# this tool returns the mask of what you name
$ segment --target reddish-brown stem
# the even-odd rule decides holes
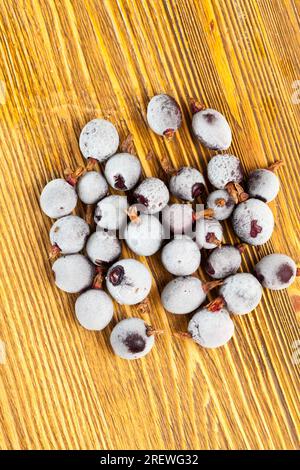
[[[245,249],[247,248],[247,244],[243,243],[235,245],[237,249],[238,249],[241,254],[244,253]]]
[[[154,150],[149,150],[146,156],[146,160],[149,161],[153,160],[155,156],[154,152],[152,151]]]
[[[244,190],[242,186],[238,183],[231,182],[226,185],[226,189],[229,194],[236,204],[246,201],[249,197],[249,196]]]
[[[202,286],[204,292],[207,293],[211,290],[217,287],[222,285],[223,284],[223,280],[214,280],[216,281],[212,281],[204,283]]]
[[[226,200],[223,198],[217,198],[215,202],[216,206],[221,207],[225,206],[226,204]]]
[[[121,152],[128,153],[133,154],[131,155],[136,155],[135,145],[134,144],[133,135],[131,134],[130,133],[122,143],[120,147],[121,151]]]
[[[169,141],[173,139],[175,133],[174,129],[167,129],[163,134],[165,138],[166,138],[168,142]]]
[[[65,169],[64,174],[66,180],[70,185],[74,186],[76,185],[78,180],[85,172],[86,171],[84,167],[80,166],[74,171],[73,171],[68,168]]]
[[[154,329],[152,326],[148,325],[146,325],[146,334],[147,336],[151,336],[155,335],[155,336],[163,334],[165,332],[162,330]]]
[[[210,311],[212,312],[216,312],[223,308],[225,304],[225,303],[224,299],[220,296],[221,297],[218,297],[214,300],[208,304],[207,304],[205,308]]]
[[[299,266],[296,270],[296,277],[300,277],[300,269]]]
[[[192,98],[190,98],[190,105],[192,113],[193,114],[195,114],[205,109],[205,106],[201,103]]]
[[[202,218],[206,218],[209,219],[213,218],[214,214],[214,210],[210,208],[194,213],[192,217],[194,222]]]
[[[214,244],[219,247],[220,246],[222,245],[222,241],[219,240],[214,233],[209,233],[206,237],[207,244],[208,243]]]
[[[279,168],[284,165],[284,161],[283,160],[279,160],[275,162],[268,167],[268,170],[274,172],[276,172],[278,169]]]
[[[91,158],[88,158],[86,166],[86,171],[91,171],[95,170],[96,167],[98,163],[98,160],[94,158],[90,157]]]
[[[175,169],[174,168],[170,162],[167,156],[164,155],[160,160],[160,163],[163,170],[167,175],[173,175],[177,173],[177,170]]]
[[[143,315],[146,314],[150,314],[150,303],[149,298],[147,298],[145,299],[137,305],[137,309],[139,314]]]
[[[94,288],[92,289],[99,289],[99,290],[103,289],[104,275],[103,271],[101,270],[99,271],[98,271],[93,281],[92,287]]]
[[[93,224],[94,220],[93,215],[94,217],[94,206],[93,204],[89,204],[86,206],[86,210],[85,219],[88,224],[91,225]]]
[[[183,332],[179,331],[181,332],[173,332],[173,336],[177,337],[183,339],[181,338],[191,339],[192,337],[192,335],[188,332]]]
[[[49,253],[49,258],[50,260],[54,260],[57,259],[60,254],[61,250],[57,244],[53,244],[55,245],[52,245]]]

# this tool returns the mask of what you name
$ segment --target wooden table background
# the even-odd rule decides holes
[[[143,261],[150,267],[155,280],[151,296],[151,313],[144,318],[165,331],[153,353],[143,360],[130,363],[114,357],[109,347],[110,326],[102,333],[90,333],[79,327],[73,315],[75,297],[60,292],[54,285],[48,257],[50,220],[40,212],[38,200],[41,189],[52,178],[62,176],[64,167],[83,163],[77,142],[81,127],[94,117],[110,118],[116,125],[123,139],[131,131],[146,175],[159,175],[160,166],[157,160],[145,160],[150,148],[160,157],[167,155],[175,166],[190,164],[204,170],[210,154],[191,138],[188,99],[192,96],[225,113],[233,129],[232,152],[240,157],[247,171],[283,158],[286,166],[281,172],[282,190],[272,206],[276,221],[275,234],[261,250],[249,248],[242,268],[249,270],[260,256],[276,251],[284,252],[299,260],[299,191],[300,43],[299,27],[300,2],[291,0],[73,0],[0,0],[0,47],[1,229],[1,295],[0,338],[6,349],[6,363],[0,366],[0,449],[255,449],[299,449],[299,392],[300,332],[292,302],[299,309],[299,281],[286,292],[265,292],[260,307],[248,316],[235,319],[236,333],[232,342],[224,348],[212,351],[201,349],[190,342],[172,338],[171,332],[185,327],[188,319],[166,314],[159,303],[159,291],[169,278],[160,266],[158,256]],[[185,123],[173,142],[168,143],[151,133],[145,122],[146,104],[152,95],[160,91],[174,95],[183,109]],[[116,307],[116,318],[137,314],[138,310]],[[227,231],[226,240],[233,238]]]

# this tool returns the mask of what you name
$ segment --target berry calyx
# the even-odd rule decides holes
[[[192,114],[195,114],[199,112],[204,110],[205,108],[205,106],[203,104],[196,100],[192,98],[190,98],[190,106]]]
[[[163,132],[164,137],[169,141],[173,139],[175,132],[175,130],[173,129],[168,129]]]
[[[220,296],[215,299],[206,306],[206,309],[212,312],[217,312],[223,308],[225,304],[224,298]]]
[[[207,243],[214,244],[217,246],[221,246],[222,245],[222,241],[221,241],[216,237],[215,233],[211,232],[208,232],[206,235],[205,239]]]
[[[118,265],[116,266],[110,270],[109,275],[109,280],[113,286],[117,286],[121,284],[123,280],[125,272],[125,271],[123,267],[124,266]]]
[[[77,183],[79,178],[84,174],[86,170],[83,166],[79,166],[75,171],[73,171],[69,168],[66,168],[64,171],[64,175],[66,180],[71,186],[75,187]]]
[[[56,260],[60,254],[61,252],[61,250],[57,244],[53,244],[55,245],[52,245],[49,253],[49,259],[52,260]]]
[[[246,201],[249,197],[249,196],[244,190],[242,186],[238,183],[234,182],[229,182],[225,187],[225,188],[229,194],[236,204]]]

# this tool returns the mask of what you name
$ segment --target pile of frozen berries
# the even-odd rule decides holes
[[[185,167],[176,170],[162,163],[165,174],[164,181],[156,177],[141,178],[142,168],[129,135],[118,154],[119,136],[114,124],[103,119],[95,119],[87,123],[80,134],[79,147],[86,161],[86,165],[65,173],[65,177],[52,180],[44,188],[40,197],[40,205],[46,215],[56,220],[50,230],[51,254],[56,285],[65,292],[80,294],[75,303],[75,314],[80,324],[88,330],[101,331],[111,322],[114,312],[113,298],[120,305],[146,305],[152,282],[151,274],[145,265],[135,259],[121,259],[122,239],[136,256],[151,256],[161,250],[161,262],[164,269],[175,276],[161,291],[161,302],[166,311],[178,315],[193,314],[188,326],[188,332],[179,332],[205,348],[216,348],[227,343],[234,334],[234,324],[230,315],[244,315],[256,308],[261,299],[263,287],[273,290],[285,289],[292,284],[297,274],[296,263],[286,254],[271,254],[261,259],[254,269],[254,273],[238,273],[242,260],[242,255],[247,245],[262,245],[270,239],[274,226],[273,214],[267,204],[277,196],[280,184],[275,172],[282,162],[276,162],[267,169],[256,169],[250,173],[244,189],[242,185],[245,178],[240,159],[229,153],[224,153],[231,145],[232,135],[228,122],[222,114],[213,109],[206,109],[194,100],[191,105],[193,115],[191,127],[194,135],[206,148],[217,151],[207,165],[207,179],[214,190],[209,193],[207,181],[197,168]],[[136,359],[146,355],[153,347],[157,331],[139,318],[129,318],[121,321],[113,328],[110,340],[115,354],[126,359]],[[150,99],[147,110],[148,125],[158,135],[171,139],[182,124],[182,113],[176,101],[165,93]],[[223,244],[223,228],[221,222],[230,218],[235,233],[242,243],[234,245]],[[206,283],[195,275],[203,258],[205,271],[213,279]],[[73,214],[79,198],[86,208],[86,220]],[[218,296],[211,302],[203,306],[209,291],[218,287]],[[204,205],[198,210],[200,202]]]

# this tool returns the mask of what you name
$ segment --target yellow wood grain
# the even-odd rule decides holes
[[[90,333],[79,327],[74,318],[74,297],[55,289],[48,254],[50,220],[40,212],[38,200],[41,189],[51,178],[61,176],[65,166],[75,167],[83,162],[77,143],[80,130],[87,121],[96,117],[106,117],[116,124],[122,138],[132,131],[145,175],[159,175],[160,167],[158,160],[145,160],[150,148],[160,157],[167,155],[175,166],[190,164],[204,170],[211,153],[194,141],[190,132],[189,97],[193,96],[225,113],[233,129],[232,152],[241,158],[246,171],[284,158],[285,166],[281,171],[282,189],[272,208],[277,223],[272,240],[260,249],[248,248],[242,268],[249,271],[260,256],[277,251],[287,253],[299,261],[299,208],[300,76],[300,3],[295,0],[17,0],[0,0],[0,69],[1,269],[0,339],[6,347],[6,363],[0,366],[0,449],[17,449],[294,449],[299,448],[299,367],[295,350],[300,338],[299,326],[291,302],[299,309],[299,281],[287,292],[264,292],[262,303],[251,315],[234,319],[237,333],[229,345],[219,350],[209,351],[173,337],[172,332],[186,327],[188,318],[178,318],[164,312],[159,301],[159,291],[169,278],[161,268],[158,256],[143,260],[153,272],[154,284],[150,298],[152,312],[144,318],[165,332],[151,354],[143,360],[129,363],[113,356],[109,346],[110,325],[103,333]],[[150,132],[144,119],[148,98],[159,92],[171,93],[179,101],[184,113],[183,127],[173,141],[168,143]],[[137,309],[116,307],[115,319],[138,314]],[[233,235],[227,230],[225,239],[232,241]],[[132,255],[124,247],[124,255]]]

